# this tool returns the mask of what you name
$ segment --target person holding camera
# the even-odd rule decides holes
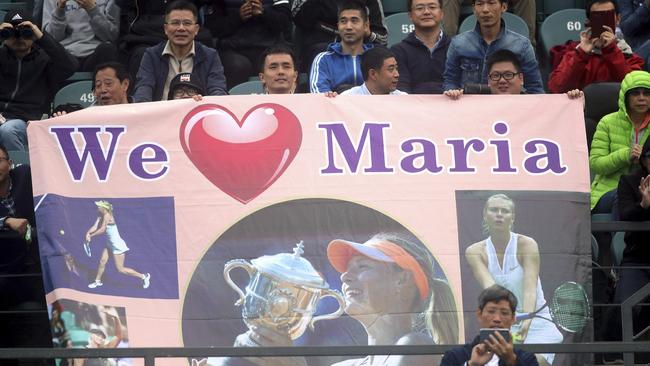
[[[6,14],[4,20],[0,25],[0,37],[4,43],[0,50],[0,118],[0,142],[10,151],[27,151],[26,121],[42,119],[43,107],[49,105],[50,98],[57,90],[60,82],[68,78],[74,73],[78,66],[78,61],[47,33],[40,30],[32,21],[28,14],[19,10],[13,10]]]

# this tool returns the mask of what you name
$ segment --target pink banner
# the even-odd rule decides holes
[[[573,281],[590,290],[588,212],[589,179],[582,102],[559,95],[527,96],[465,96],[458,102],[442,96],[357,96],[330,98],[318,95],[268,96],[235,96],[91,108],[28,126],[38,230],[48,304],[69,331],[53,334],[62,347],[84,347],[94,343],[106,347],[255,345],[255,327],[275,327],[291,345],[364,345],[373,334],[367,314],[377,314],[389,324],[401,324],[406,315],[414,324],[421,313],[437,322],[390,335],[388,345],[414,333],[438,343],[462,343],[479,333],[475,318],[476,298],[485,283],[501,279],[494,273],[482,278],[480,268],[491,269],[489,247],[494,246],[497,267],[505,272],[528,265],[515,248],[537,247],[539,291],[518,310],[525,312],[549,300],[564,282]],[[360,243],[390,242],[412,254],[417,263],[395,264],[410,271],[411,286],[392,294],[390,278],[352,275],[360,255],[353,244],[339,244],[351,252],[330,249],[337,240]],[[572,332],[540,317],[525,326],[520,342],[547,343],[579,341],[591,337],[591,323]],[[516,254],[498,246],[494,229],[502,223]],[[389,299],[420,295],[417,306],[396,311],[403,304]],[[505,218],[492,218],[488,213],[499,201],[511,211]],[[326,365],[341,359],[308,360],[308,365]],[[210,359],[212,366],[236,364],[232,360]],[[561,356],[545,355],[548,361],[561,365]],[[157,364],[179,364],[178,360],[157,360]],[[473,249],[484,262],[471,259]],[[523,298],[530,290],[513,291]],[[435,303],[431,313],[422,308]]]

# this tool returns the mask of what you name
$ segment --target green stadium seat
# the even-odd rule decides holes
[[[25,2],[4,2],[0,1],[0,11],[4,11],[5,13],[15,9],[19,10],[28,11],[29,7],[29,5]],[[2,20],[3,18],[4,20],[4,14],[3,16]]]
[[[90,333],[85,330],[79,329],[68,329],[68,334],[73,347],[76,348],[85,348],[88,344],[88,340]]]
[[[385,20],[388,30],[388,47],[390,47],[404,39],[414,28],[414,26],[408,16],[408,12],[403,12],[388,16]]]
[[[583,9],[565,9],[553,13],[545,19],[540,28],[540,35],[546,60],[550,60],[550,50],[553,46],[563,44],[569,40],[580,40],[580,33],[583,29],[583,25],[587,15]]]
[[[382,0],[382,5],[385,16],[387,14],[391,14],[403,12],[407,12],[408,11],[407,4],[407,0]]]
[[[27,151],[8,151],[8,154],[12,161],[15,167],[16,166],[24,164],[29,164],[29,152]]]
[[[55,95],[53,104],[55,108],[60,105],[69,103],[82,105],[84,108],[90,106],[95,100],[94,96],[91,89],[92,87],[92,82],[88,80],[74,82],[60,89]]]
[[[237,85],[230,89],[229,94],[232,95],[241,95],[260,94],[264,93],[262,82],[259,80],[255,80],[253,81],[248,81]]]
[[[2,19],[3,21],[6,14],[6,11],[5,10],[1,10],[0,8],[0,22]]]
[[[543,6],[544,12],[547,16],[559,11],[567,9],[576,8],[584,8],[585,3],[584,0],[537,0],[538,2],[543,1]]]
[[[75,72],[74,74],[67,79],[66,80],[67,82],[71,82],[85,80],[92,80],[93,76],[93,72]]]
[[[624,240],[625,232],[617,232],[612,239],[611,245],[611,249],[612,265],[615,266],[620,266],[622,262],[623,252],[625,248],[625,242]]]
[[[591,244],[592,258],[592,262],[596,263],[598,262],[599,254],[599,248],[597,240],[592,233],[591,238]]]
[[[509,29],[526,37],[529,37],[529,31],[528,27],[522,18],[514,14],[508,12],[504,12],[502,16],[506,24]],[[474,29],[476,22],[476,16],[473,14],[466,18],[461,24],[459,28],[459,33],[460,33]]]

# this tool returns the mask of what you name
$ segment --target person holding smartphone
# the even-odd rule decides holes
[[[515,320],[515,314],[517,306],[517,299],[513,293],[500,285],[492,285],[481,292],[478,299],[479,304],[476,314],[481,330],[481,336],[476,336],[472,342],[449,350],[443,356],[440,366],[478,366],[498,364],[500,366],[539,366],[538,362],[534,354],[514,348],[512,337],[508,331]]]
[[[632,48],[627,44],[622,35],[617,29],[620,18],[616,0],[588,0],[586,6],[587,20],[579,42],[569,42],[566,46],[560,62],[550,75],[548,84],[550,92],[557,93],[564,93],[573,89],[583,89],[586,85],[596,82],[620,82],[629,72],[642,69],[644,64],[643,59],[633,52]]]

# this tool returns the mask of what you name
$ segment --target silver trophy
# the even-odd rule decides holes
[[[242,259],[235,259],[227,262],[224,268],[224,277],[226,282],[239,294],[239,298],[235,305],[242,306],[242,317],[248,328],[259,326],[286,333],[290,338],[295,340],[303,334],[308,326],[313,330],[314,325],[317,321],[337,318],[344,312],[345,300],[339,291],[331,290],[328,284],[313,267],[309,261],[302,257],[304,247],[301,240],[293,250],[293,254],[285,253],[269,256],[264,256],[251,260],[252,264]],[[319,299],[333,296],[338,302],[339,306],[336,312],[313,317]],[[234,268],[242,268],[248,272],[250,278],[245,293],[231,280],[230,271]]]

